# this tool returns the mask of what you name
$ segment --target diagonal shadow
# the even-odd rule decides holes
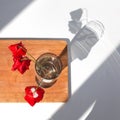
[[[0,30],[2,30],[4,26],[5,26],[17,15],[26,7],[34,0],[0,0]]]
[[[85,112],[91,105],[95,100],[96,102],[96,103],[92,111],[86,119],[87,120],[119,120],[120,118],[120,112],[119,114],[120,108],[120,97],[119,93],[120,89],[120,45],[117,49],[117,51],[114,51],[108,58],[87,80],[71,97],[69,101],[60,108],[52,117],[53,120],[80,120],[81,117]]]

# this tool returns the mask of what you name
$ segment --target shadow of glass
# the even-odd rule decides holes
[[[61,107],[51,118],[54,120],[80,120],[81,116],[85,113],[94,101],[96,101],[96,103],[92,111],[88,116],[86,119],[87,120],[119,120],[120,116],[119,112],[120,110],[120,98],[119,94],[120,88],[120,45],[104,62],[87,80],[71,97],[68,102]]]
[[[34,0],[0,0],[0,30],[2,30],[4,26],[5,26],[17,15],[26,7]]]
[[[71,57],[72,57],[71,59],[72,61],[77,58],[79,58],[81,60],[85,59],[88,55],[90,52],[92,48],[98,41],[100,39],[104,32],[104,26],[101,22],[96,20],[88,22],[87,17],[88,17],[87,13],[88,14],[86,9],[80,9],[82,8],[75,10],[71,12],[70,13],[71,18],[72,20],[68,22],[69,31],[74,34],[75,34],[75,35],[72,40],[70,44],[71,52]],[[86,24],[83,23],[85,22]]]
[[[70,44],[71,52],[72,61],[77,58],[79,58],[81,60],[85,59],[88,55],[90,52],[92,48],[99,40],[103,34],[104,32],[104,27],[101,22],[97,21],[91,21],[89,22],[82,28],[78,31],[72,40]]]

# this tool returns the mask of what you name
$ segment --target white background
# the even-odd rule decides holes
[[[77,59],[71,63],[71,89],[72,95],[68,103],[42,103],[36,104],[33,108],[26,103],[0,103],[0,117],[5,120],[10,119],[14,120],[17,119],[21,119],[37,120],[35,119],[44,120],[49,120],[51,117],[51,120],[86,120],[89,113],[91,113],[89,120],[120,120],[119,110],[120,112],[120,96],[118,93],[120,90],[120,77],[119,73],[120,69],[120,56],[116,49],[120,43],[120,11],[119,0],[25,0],[20,2],[13,0],[4,0],[7,2],[3,2],[3,0],[0,0],[0,7],[2,10],[0,13],[0,25],[4,25],[0,29],[0,38],[6,37],[10,37],[41,38],[49,38],[47,37],[56,38],[67,38],[71,41],[74,35],[69,32],[68,27],[68,23],[71,19],[69,13],[74,10],[81,8],[86,8],[88,12],[88,20],[99,20],[104,24],[105,28],[105,32],[103,36],[99,42],[93,47],[90,53],[86,59],[82,60]],[[20,9],[15,14],[14,12],[18,7],[23,5],[24,1],[28,1],[28,3],[25,7]]]

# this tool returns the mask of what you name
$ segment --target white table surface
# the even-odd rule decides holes
[[[68,29],[68,23],[71,19],[69,13],[74,10],[81,8],[86,8],[88,11],[88,20],[93,20],[97,19],[103,23],[105,27],[105,32],[103,36],[92,49],[87,58],[82,61],[78,59],[74,60],[71,64],[71,97],[67,103],[41,103],[37,104],[33,107],[26,103],[0,103],[0,118],[5,120],[10,119],[14,120],[18,119],[25,120],[23,119],[34,120],[120,120],[120,93],[119,95],[120,87],[120,7],[119,0],[20,0],[19,2],[15,0],[0,0],[0,37],[3,38],[15,37],[30,38],[67,38],[71,41],[74,36]]]

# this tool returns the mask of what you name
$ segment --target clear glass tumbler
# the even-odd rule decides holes
[[[57,78],[61,72],[62,70],[62,63],[59,57],[56,55],[52,53],[45,53],[38,57],[37,61],[36,59],[35,68],[36,74],[35,78],[37,83],[40,87],[47,88],[51,86],[56,82]]]

